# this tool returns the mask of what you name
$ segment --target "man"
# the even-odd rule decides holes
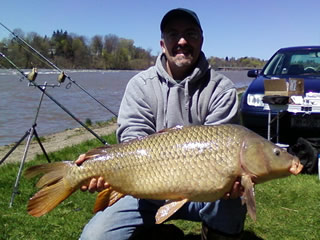
[[[162,53],[157,59],[155,66],[134,76],[128,83],[119,111],[117,136],[120,143],[139,137],[148,135],[163,129],[173,127],[177,125],[188,125],[203,124],[207,125],[234,122],[237,117],[237,93],[232,82],[226,77],[211,70],[204,54],[201,50],[203,42],[203,34],[199,19],[194,12],[186,9],[175,9],[168,12],[163,18],[160,25],[161,33],[161,38],[160,42]],[[155,225],[155,214],[164,201],[137,199],[130,196],[126,196],[110,207],[96,214],[84,229],[81,239],[128,239],[133,236],[138,236],[141,228]],[[184,219],[194,221],[199,221],[203,222],[202,239],[237,239],[243,228],[246,212],[246,207],[242,206],[240,198],[241,192],[241,185],[237,181],[225,198],[213,203],[207,203],[191,202],[184,205],[171,219]],[[92,180],[89,186],[82,186],[90,191],[102,190],[106,184],[102,178]],[[81,159],[76,162],[81,164]]]

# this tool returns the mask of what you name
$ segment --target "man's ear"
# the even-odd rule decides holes
[[[160,45],[163,53],[165,53],[166,52],[164,40],[162,38],[160,41]]]

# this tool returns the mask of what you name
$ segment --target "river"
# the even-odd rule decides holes
[[[93,122],[106,121],[114,116],[108,109],[117,114],[121,99],[128,81],[131,77],[138,73],[138,71],[98,71],[82,70],[76,71],[72,70],[67,72],[68,76],[75,82],[73,83],[67,79],[59,86],[52,87],[57,84],[57,73],[49,70],[40,70],[36,82],[39,84],[47,83],[46,92],[51,96],[69,112],[82,122],[85,123],[88,118]],[[29,86],[27,79],[21,79],[21,74],[16,71],[0,69],[0,146],[16,142],[32,127],[37,111],[42,93],[37,87]],[[41,136],[81,126],[78,122],[73,119],[67,112],[63,110],[53,101],[48,96],[44,95],[40,108],[36,127],[37,133]],[[222,73],[231,79],[238,88],[248,86],[252,79],[248,78],[245,71],[223,71]],[[92,99],[90,95],[97,99],[100,103]]]

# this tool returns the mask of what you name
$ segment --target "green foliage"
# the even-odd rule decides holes
[[[30,33],[26,35],[19,29],[13,30],[19,37],[23,39],[35,49],[52,62],[63,68],[80,69],[116,69],[120,70],[135,69],[144,69],[152,65],[155,57],[151,55],[151,51],[134,46],[134,41],[128,39],[120,38],[114,35],[101,36],[94,36],[89,41],[83,36],[78,36],[75,34],[70,34],[66,31],[60,30],[54,31],[51,37],[42,37],[35,33]],[[0,51],[3,53],[20,68],[30,68],[34,67],[43,68],[49,67],[46,62],[42,60],[33,52],[14,38],[12,39],[2,39],[0,42]],[[1,58],[0,63],[3,67],[12,68],[5,60]]]
[[[53,211],[49,214],[40,218],[36,218],[29,216],[26,212],[26,208],[27,200],[35,193],[35,180],[26,180],[23,176],[21,179],[19,188],[21,193],[15,197],[12,208],[8,207],[10,200],[12,191],[12,187],[15,181],[17,171],[19,167],[18,164],[9,164],[0,168],[0,189],[2,193],[1,195],[0,210],[0,220],[1,224],[0,233],[0,239],[5,240],[32,239],[36,240],[43,239],[77,239],[83,227],[92,215],[92,207],[94,203],[95,195],[88,194],[84,194],[81,192],[77,192],[61,204],[61,208],[57,209],[57,211]],[[39,163],[43,163],[43,161],[36,161],[31,164]],[[29,162],[26,167],[30,166]]]
[[[257,220],[255,223],[248,217],[245,224],[244,240],[260,240],[264,239],[281,240],[316,240],[320,239],[320,206],[319,202],[320,190],[320,182],[316,175],[299,175],[267,182],[256,186]],[[89,220],[93,216],[92,211],[96,195],[78,191],[73,194],[51,212],[39,218],[29,216],[26,211],[26,205],[28,200],[36,191],[35,185],[36,179],[27,180],[22,176],[19,188],[20,194],[16,195],[12,208],[8,207],[19,164],[5,164],[0,166],[0,220],[1,224],[0,231],[0,240],[7,240],[26,239],[31,240],[46,239],[50,240],[61,239],[78,239],[84,226]],[[76,159],[79,155],[95,147],[102,146],[98,140],[90,140],[78,145],[67,147],[56,152],[48,154],[52,161],[72,160]],[[201,223],[177,220],[167,222],[173,223],[183,230],[188,240],[200,240]],[[39,155],[33,161],[27,162],[25,168],[38,164],[45,163],[46,159],[43,155]],[[116,143],[115,133],[103,137],[108,143],[112,144]]]
[[[320,239],[320,206],[319,202],[320,190],[320,182],[316,175],[299,175],[270,181],[256,186],[257,220],[256,222],[247,217],[245,224],[244,240],[260,240],[264,239],[281,240],[315,240]],[[201,223],[197,223],[178,220],[168,222],[173,223],[183,230],[186,234],[195,235],[199,233],[201,228]],[[189,238],[194,240],[199,238]]]
[[[287,178],[275,180],[256,186],[257,214],[257,222],[255,223],[249,219],[247,222],[247,228],[254,231],[258,235],[264,239],[273,239],[277,240],[288,239],[304,239],[313,240],[320,239],[320,208],[318,196],[320,196],[320,181],[318,180],[316,175],[301,175],[297,176],[292,176]]]
[[[90,118],[86,118],[85,123],[85,125],[89,127],[92,126],[92,120]]]
[[[212,57],[208,59],[211,66],[215,69],[228,69],[247,68],[256,68],[258,69],[263,68],[263,67],[266,63],[266,61],[251,57],[243,57],[238,59],[232,58],[229,59],[227,56],[224,60],[223,58]]]

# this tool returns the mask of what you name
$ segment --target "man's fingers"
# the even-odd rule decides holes
[[[99,177],[97,181],[97,189],[95,189],[99,192],[102,192],[100,191],[104,190],[104,185],[105,183],[103,178],[101,177]]]
[[[244,189],[240,182],[240,181],[237,180],[233,185],[231,190],[229,191],[231,192],[226,193],[223,198],[224,199],[234,199],[238,198],[242,196],[244,192]]]
[[[233,186],[233,188],[230,194],[230,198],[233,199],[238,198],[240,195],[240,183],[237,181],[236,181]]]
[[[103,177],[99,177],[98,179],[96,178],[92,178],[88,185],[83,185],[80,187],[81,191],[87,191],[87,189],[90,193],[99,192],[100,192],[110,187],[110,184],[104,181]]]
[[[97,180],[98,179],[94,178],[90,181],[88,188],[89,192],[94,193],[97,189]]]
[[[227,200],[230,199],[230,193],[226,193],[223,197],[223,199]]]

